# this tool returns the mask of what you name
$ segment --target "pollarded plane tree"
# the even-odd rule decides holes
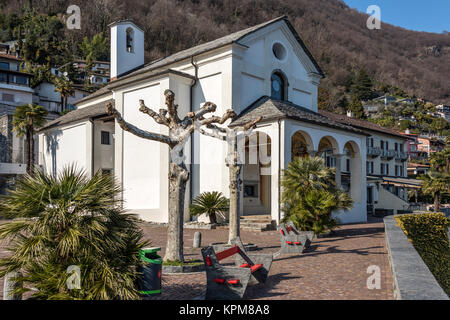
[[[205,115],[215,112],[216,108],[215,103],[207,102],[199,109],[189,113],[181,120],[178,115],[178,105],[174,103],[175,95],[170,89],[164,92],[165,98],[165,102],[167,109],[159,109],[159,113],[146,106],[143,100],[138,101],[140,105],[139,110],[154,119],[157,123],[168,127],[169,131],[168,135],[150,132],[139,128],[124,120],[121,114],[113,107],[111,103],[107,103],[107,110],[108,114],[113,116],[122,129],[144,139],[160,142],[168,145],[170,153],[169,168],[169,205],[168,232],[166,249],[164,261],[184,261],[183,250],[183,218],[185,194],[187,181],[189,180],[189,172],[185,164],[184,147],[191,135],[202,126],[205,126],[224,123],[229,119],[233,118],[235,114],[232,110],[227,110],[221,117],[217,116],[212,116],[205,119]]]
[[[243,163],[240,160],[238,146],[238,140],[243,142],[246,136],[250,136],[257,123],[261,121],[263,117],[259,117],[256,119],[248,122],[241,126],[231,128],[227,127],[221,127],[211,123],[206,125],[207,130],[203,129],[203,127],[199,125],[199,132],[204,135],[213,137],[227,142],[228,147],[225,162],[229,170],[229,189],[230,193],[229,216],[229,237],[228,244],[231,244],[231,240],[240,235],[240,224],[239,203],[242,181],[240,175]]]

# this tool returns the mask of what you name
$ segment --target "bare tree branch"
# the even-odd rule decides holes
[[[209,136],[215,138],[220,139],[225,141],[227,137],[227,135],[221,134],[218,130],[214,128],[208,128],[212,130],[213,131],[208,131],[201,128],[199,128],[198,131],[202,134],[206,136]]]
[[[143,100],[139,100],[139,106],[140,104],[139,111],[148,115],[154,119],[158,124],[162,124],[168,126],[169,126],[169,122],[167,118],[162,114],[161,109],[159,114],[154,111],[146,106],[145,105]]]
[[[178,116],[178,111],[177,113],[178,105],[174,103],[175,95],[171,90],[167,89],[166,89],[164,93],[166,99],[165,100],[165,104],[166,104],[169,116],[169,122],[171,127],[174,127],[181,122],[181,121]]]
[[[256,124],[260,122],[262,120],[262,116],[261,116],[256,119],[252,121],[247,123],[241,127],[235,127],[234,130],[237,131],[247,131],[252,128],[252,129],[256,127]]]
[[[213,116],[200,120],[200,124],[203,125],[207,125],[215,123],[222,124],[226,122],[227,120],[231,119],[236,116],[236,115],[232,109],[228,109],[222,116],[223,117]]]
[[[193,112],[189,112],[187,116],[188,117],[192,119],[198,120],[202,120],[205,114],[215,112],[217,108],[216,104],[215,104],[211,102],[205,102],[203,106],[200,109]]]
[[[125,121],[119,112],[114,108],[109,101],[106,106],[107,112],[110,115],[114,116],[117,122],[124,131],[127,131],[135,135],[145,139],[150,140],[156,141],[167,144],[170,146],[174,146],[174,141],[168,136],[161,134],[153,133],[140,129],[133,125]]]

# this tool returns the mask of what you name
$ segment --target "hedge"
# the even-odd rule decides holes
[[[411,214],[396,216],[396,220],[407,236],[429,269],[446,293],[450,296],[450,251],[449,242],[447,234],[447,229],[450,225],[450,219],[446,218],[445,214],[441,213],[426,213],[424,214]]]

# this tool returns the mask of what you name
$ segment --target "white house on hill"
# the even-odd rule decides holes
[[[241,215],[269,215],[278,222],[282,216],[280,209],[280,178],[282,171],[293,158],[307,153],[322,156],[328,165],[337,168],[336,181],[340,186],[345,174],[346,188],[354,200],[354,207],[350,212],[337,213],[342,223],[367,221],[366,196],[366,138],[370,135],[354,127],[338,122],[318,113],[317,99],[319,83],[324,74],[286,17],[281,17],[192,48],[144,65],[144,32],[132,22],[127,20],[111,23],[111,80],[106,86],[77,103],[77,109],[47,124],[40,132],[41,163],[48,172],[56,173],[64,166],[73,162],[90,174],[98,170],[113,173],[123,188],[124,207],[147,221],[168,222],[168,147],[160,143],[142,139],[122,130],[106,112],[106,103],[111,102],[127,121],[148,131],[167,133],[165,129],[139,110],[139,99],[143,99],[146,105],[154,109],[164,108],[164,90],[169,89],[175,93],[181,116],[192,110],[198,110],[207,100],[217,104],[217,114],[221,115],[231,107],[238,116],[229,125],[236,125],[259,116],[263,117],[246,145],[246,152],[257,150],[257,159],[250,160],[247,154],[242,176],[244,193],[241,199]],[[186,146],[186,151],[191,177],[187,193],[188,200],[204,191],[220,191],[228,197],[228,169],[225,164],[227,145],[221,141],[196,133]]]

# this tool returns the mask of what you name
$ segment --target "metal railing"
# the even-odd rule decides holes
[[[379,156],[382,152],[382,150],[378,147],[367,147],[367,155],[372,157],[376,157]]]
[[[26,150],[25,146],[20,148],[10,148],[5,144],[0,143],[0,163],[17,164],[26,164],[27,160],[27,157]],[[38,164],[39,158],[43,152],[37,151],[37,148],[35,148],[34,156],[35,164]]]
[[[386,159],[391,159],[395,157],[396,153],[396,151],[394,150],[382,150],[381,157],[381,158]]]
[[[398,160],[407,160],[408,156],[409,155],[405,152],[399,151],[397,151],[395,157]]]

